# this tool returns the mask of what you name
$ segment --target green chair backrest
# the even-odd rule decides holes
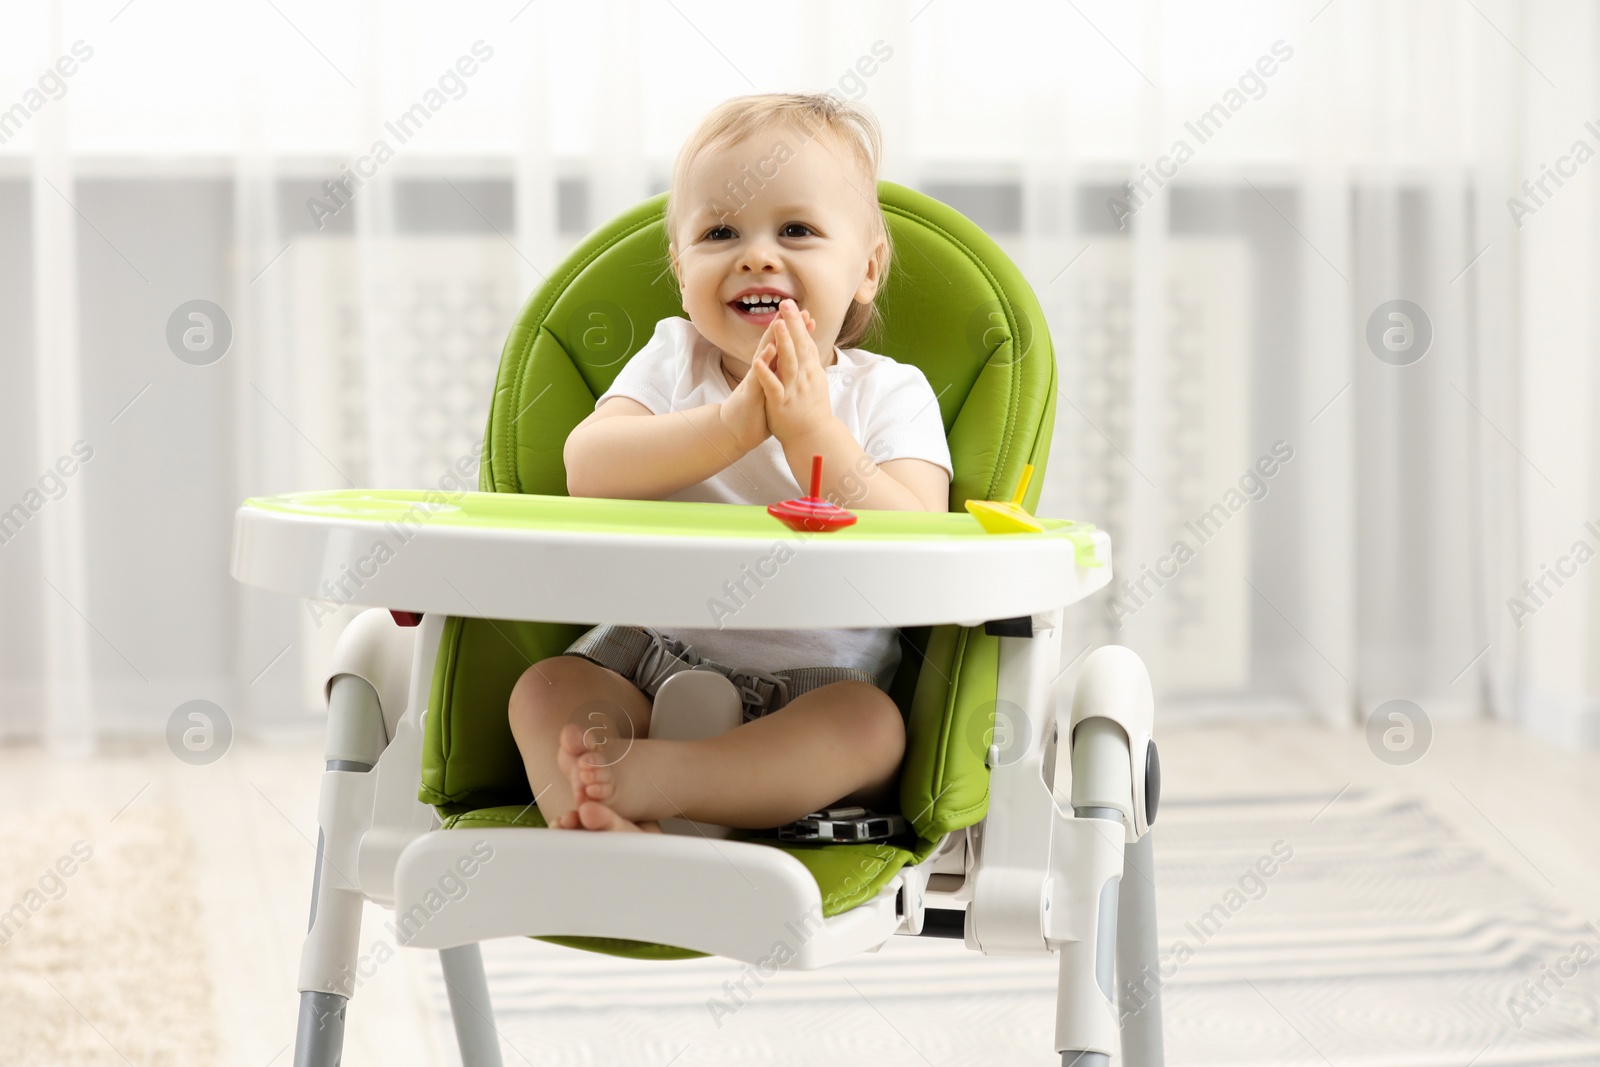
[[[1036,468],[1023,503],[1034,509],[1043,482],[1056,406],[1056,362],[1038,301],[1015,265],[979,227],[943,203],[891,182],[879,182],[879,197],[890,227],[894,258],[879,297],[881,328],[860,346],[921,368],[937,396],[954,466],[949,507],[960,511],[967,499],[1009,498],[1027,463]],[[480,490],[567,496],[564,442],[629,359],[649,340],[659,319],[683,315],[678,289],[667,265],[663,194],[647,200],[591,233],[528,299],[503,349],[480,465]],[[495,805],[530,803],[533,797],[506,718],[509,693],[526,666],[564,651],[586,625],[450,618],[441,643],[427,723],[420,797],[447,815]],[[988,771],[984,761],[995,704],[999,640],[978,628],[944,625],[901,630],[902,661],[889,692],[907,719],[907,750],[899,787],[902,811],[925,843],[981,820],[988,809]]]

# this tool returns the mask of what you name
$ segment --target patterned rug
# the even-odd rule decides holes
[[[196,857],[181,811],[144,799],[115,814],[88,810],[8,811],[0,813],[0,1064],[33,1067],[206,1067],[219,1061],[210,970],[204,938],[196,934],[202,914],[194,886]]]
[[[1165,1019],[1167,1062],[1173,1067],[1330,1064],[1339,1067],[1485,1067],[1504,1064],[1600,1067],[1600,929],[1552,902],[1532,868],[1505,870],[1416,796],[1349,790],[1330,805],[1328,795],[1164,802],[1156,828],[1156,876],[1163,957],[1159,976]],[[820,971],[776,974],[730,1015],[714,1008],[746,968],[727,960],[636,963],[515,938],[483,947],[506,1063],[659,1065],[810,1064],[1058,1066],[1053,1043],[1055,960],[983,957],[952,941],[899,937],[881,950]],[[444,1034],[450,1033],[444,987],[436,965],[427,968],[429,993]]]

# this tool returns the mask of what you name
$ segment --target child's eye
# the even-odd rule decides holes
[[[733,232],[730,227],[724,225],[720,225],[708,231],[705,235],[705,239],[714,240],[723,240],[732,236]]]
[[[785,237],[802,237],[812,235],[813,232],[810,227],[802,223],[788,223],[781,229],[781,235]]]

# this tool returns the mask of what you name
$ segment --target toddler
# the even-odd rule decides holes
[[[665,318],[564,445],[571,495],[767,505],[808,492],[814,454],[822,454],[823,496],[852,509],[946,511],[953,470],[936,397],[920,369],[853,346],[867,334],[892,250],[876,191],[881,135],[869,112],[830,95],[771,94],[736,98],[716,107],[684,144],[675,162],[665,215],[670,261],[688,318]],[[892,808],[905,741],[902,716],[887,691],[901,657],[894,628],[795,631],[602,626],[523,673],[510,697],[509,720],[538,805],[548,825],[563,829],[660,831],[659,820],[672,816],[749,830],[776,827],[836,803]],[[649,739],[653,694],[668,674],[703,661],[725,665],[745,687],[745,723],[701,742]]]

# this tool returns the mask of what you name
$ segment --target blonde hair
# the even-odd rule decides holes
[[[675,160],[664,216],[670,248],[676,248],[677,228],[683,217],[682,191],[692,164],[705,150],[736,143],[757,132],[776,126],[788,126],[800,136],[802,145],[824,130],[847,150],[869,184],[864,194],[870,200],[869,237],[885,239],[880,266],[878,293],[883,289],[893,251],[887,222],[876,194],[883,139],[878,122],[868,109],[830,93],[776,93],[733,97],[714,108],[684,142]],[[854,347],[879,325],[880,318],[875,299],[864,304],[852,301],[835,343],[842,348]]]

